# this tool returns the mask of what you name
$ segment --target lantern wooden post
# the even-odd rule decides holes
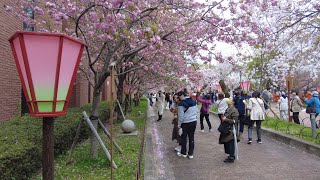
[[[290,98],[291,92],[291,90],[293,86],[293,78],[290,74],[287,78],[286,83],[287,83],[288,97],[288,118],[289,122],[292,122],[292,119],[290,115],[290,111],[291,107],[290,108],[291,104],[290,102],[291,96]]]
[[[42,166],[43,170],[42,171],[42,176],[44,180],[53,180],[54,178],[54,118],[52,117],[43,117],[43,142],[42,159],[43,157]]]

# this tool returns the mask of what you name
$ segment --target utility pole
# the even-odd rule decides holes
[[[290,74],[290,72],[287,78],[287,80],[286,84],[287,82],[288,96],[288,110],[289,122],[292,122],[292,119],[290,115],[290,111],[291,107],[290,107],[291,105],[290,100],[291,90],[293,86],[293,78]]]

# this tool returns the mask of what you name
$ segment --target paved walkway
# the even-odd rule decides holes
[[[244,141],[239,142],[239,160],[232,164],[227,164],[222,161],[228,156],[224,153],[223,145],[218,144],[219,133],[216,129],[219,121],[217,117],[210,115],[210,121],[212,122],[214,132],[208,132],[208,128],[205,121],[205,133],[199,132],[200,123],[198,123],[195,135],[195,146],[194,159],[183,158],[175,155],[174,148],[177,144],[171,141],[172,124],[171,123],[173,116],[170,111],[165,110],[162,122],[157,122],[153,108],[149,108],[149,119],[147,131],[148,136],[147,141],[145,158],[146,160],[145,175],[145,179],[163,179],[192,180],[223,180],[227,179],[264,180],[294,180],[298,179],[311,180],[320,180],[320,158],[316,156],[309,154],[264,136],[262,136],[263,144],[254,143],[249,145]],[[254,133],[254,139],[257,137]]]

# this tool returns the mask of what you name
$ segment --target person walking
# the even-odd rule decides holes
[[[149,98],[150,105],[152,108],[153,104],[153,93],[150,93],[148,98]]]
[[[270,89],[266,89],[262,92],[261,97],[264,101],[265,102],[264,105],[265,110],[268,110],[270,106],[270,103],[272,99],[272,94],[270,93]]]
[[[244,123],[246,116],[246,108],[244,103],[245,97],[243,91],[240,92],[242,93],[236,92],[235,92],[234,105],[236,109],[237,109],[239,114],[238,118],[239,128],[239,138],[242,139],[244,127]]]
[[[320,113],[320,106],[319,93],[317,91],[313,91],[312,94],[312,98],[310,94],[309,97],[306,98],[309,98],[304,100],[304,102],[309,106],[306,108],[315,108],[315,117],[317,117]],[[316,123],[316,128],[320,128],[319,127]],[[312,115],[310,112],[310,121],[311,119],[311,115]]]
[[[157,94],[157,98],[156,96],[157,100],[156,105],[158,113],[158,120],[156,121],[161,121],[162,119],[162,117],[165,105],[165,96],[162,92],[161,89]]]
[[[194,148],[195,144],[194,139],[194,135],[197,123],[198,113],[197,114],[198,109],[197,106],[196,101],[191,98],[188,93],[186,89],[185,90],[178,93],[178,94],[180,101],[178,107],[178,120],[179,134],[181,134],[181,151],[176,153],[178,156],[187,157],[189,157],[189,159],[193,159]],[[187,138],[189,139],[189,143],[188,154],[187,153],[186,145],[187,143]]]
[[[181,151],[181,136],[179,135],[178,118],[178,110],[179,98],[177,94],[174,94],[173,97],[173,101],[170,111],[173,113],[174,117],[172,123],[174,127],[173,126],[172,137],[172,141],[177,140],[177,143],[180,145],[176,147],[175,150],[176,151],[178,152]]]
[[[203,122],[204,118],[205,118],[209,128],[209,132],[212,132],[212,128],[209,118],[209,110],[211,103],[210,95],[208,94],[206,94],[203,100],[199,95],[198,99],[198,103],[199,101],[202,105],[200,109],[200,124],[201,128],[200,132],[204,132],[204,127]]]
[[[224,144],[224,147],[225,153],[229,155],[224,161],[226,163],[233,163],[235,159],[235,143],[238,143],[234,141],[237,140],[234,138],[235,136],[232,130],[230,132],[226,134],[222,133],[220,133],[219,140],[219,144]],[[224,115],[222,117],[222,123],[220,124],[223,124],[231,129],[234,127],[231,126],[237,126],[238,117],[239,115],[238,110],[234,107],[233,102],[231,99],[226,99],[228,106],[227,110],[226,110]],[[234,128],[236,129],[238,128],[236,127]]]
[[[260,93],[257,91],[256,91],[252,93],[252,98],[249,99],[249,102],[247,106],[247,109],[251,111],[250,120],[251,118],[251,123],[248,128],[248,144],[251,144],[252,142],[252,135],[253,127],[254,123],[256,123],[257,139],[258,137],[257,141],[260,145],[262,143],[261,136],[261,122],[266,119],[265,118],[264,108],[264,104],[263,100],[258,97],[260,97]]]
[[[293,113],[293,119],[296,124],[300,124],[299,118],[299,114],[302,109],[302,107],[305,107],[296,92],[292,92],[292,98],[290,104],[291,107],[290,108]]]
[[[218,100],[216,102],[216,106],[218,110],[218,116],[221,122],[222,122],[222,117],[228,107],[226,100],[224,97],[225,97],[223,93],[219,93],[218,96]]]
[[[280,118],[283,120],[288,120],[288,100],[287,96],[283,91],[279,100],[278,99],[280,114]]]

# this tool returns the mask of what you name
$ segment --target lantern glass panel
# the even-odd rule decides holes
[[[63,50],[61,60],[60,72],[58,89],[57,100],[66,100],[67,95],[71,81],[72,76],[77,62],[77,60],[81,46],[79,43],[76,43],[68,39],[64,38],[63,43]],[[70,85],[73,86],[73,84]]]
[[[20,43],[19,38],[15,38],[13,42],[14,46],[18,61],[19,65],[19,66],[21,69],[21,71],[24,83],[25,83],[27,94],[25,94],[25,95],[28,101],[29,100],[31,99],[30,89],[29,84],[27,78],[25,65],[23,59]]]
[[[59,37],[49,36],[24,35],[24,39],[29,62],[31,76],[33,83],[35,95],[37,101],[52,101],[54,96],[54,87],[58,56],[59,44]],[[52,112],[52,103],[38,103],[39,112]],[[45,107],[39,107],[43,105]]]
[[[57,112],[62,111],[63,111],[64,106],[65,102],[57,102],[56,105],[56,110]]]
[[[37,105],[38,103],[38,108],[39,112],[52,112],[53,107],[53,103],[51,102],[38,102]]]

